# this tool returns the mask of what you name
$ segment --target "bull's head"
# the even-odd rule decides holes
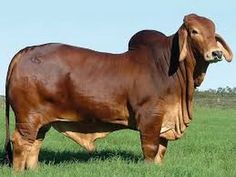
[[[210,63],[220,61],[224,59],[229,62],[232,60],[233,56],[232,52],[228,45],[227,44],[221,36],[215,33],[215,27],[214,23],[210,20],[204,17],[199,16],[194,14],[191,14],[184,17],[184,22],[182,26],[180,28],[178,32],[179,38],[179,45],[180,53],[179,60],[181,61],[185,59],[188,53],[188,51],[191,47],[191,49],[195,55],[197,55],[201,58]]]

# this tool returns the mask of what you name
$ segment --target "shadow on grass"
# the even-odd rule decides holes
[[[122,150],[116,151],[109,150],[95,151],[94,153],[90,154],[85,151],[71,152],[69,151],[57,152],[46,149],[42,149],[40,152],[39,157],[39,162],[42,162],[46,164],[57,164],[67,162],[67,163],[74,162],[89,162],[99,160],[99,161],[103,161],[115,159],[119,159],[128,163],[133,162],[131,163],[136,163],[142,160],[142,156],[141,155],[137,155],[132,152]],[[5,155],[3,151],[0,151],[0,158],[4,157],[4,155]],[[1,162],[0,161],[0,166],[6,165]]]
[[[105,150],[101,151],[97,151],[91,154],[88,153],[84,151],[73,152],[67,151],[60,152],[56,152],[48,150],[42,150],[40,153],[39,157],[39,161],[43,162],[46,164],[57,164],[65,162],[87,162],[99,160],[100,161],[104,161],[114,159],[120,159],[127,162],[127,163],[132,162],[136,163],[142,159],[142,157],[131,152],[119,150],[120,151]]]

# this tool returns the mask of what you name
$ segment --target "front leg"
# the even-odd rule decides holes
[[[137,118],[137,122],[138,128],[140,132],[141,144],[145,162],[155,162],[155,157],[157,156],[160,140],[160,132],[163,116],[162,110],[160,106],[152,106],[148,104],[147,104],[138,111]]]
[[[161,165],[163,161],[164,156],[167,149],[168,141],[167,139],[161,137],[160,140],[158,152],[155,158],[155,163],[159,164]]]

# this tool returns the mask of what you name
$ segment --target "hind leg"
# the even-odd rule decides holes
[[[30,152],[29,152],[27,157],[26,160],[26,168],[29,169],[35,169],[37,166],[38,162],[38,158],[40,150],[43,140],[44,139],[46,134],[50,128],[50,126],[45,126],[41,128],[40,129],[38,133],[37,138],[32,145]]]
[[[30,151],[32,145],[32,141],[25,140],[19,132],[18,130],[15,130],[12,141],[13,143],[13,169],[17,171],[23,171],[25,168],[26,160],[27,156]]]
[[[38,132],[40,127],[42,127],[42,115],[37,113],[32,113],[25,116],[16,115],[16,128],[13,137],[12,142],[13,140],[13,166],[14,170],[19,171],[21,171],[27,168],[27,159],[31,154],[31,150],[35,148],[38,144],[35,140],[37,139]],[[28,166],[31,167],[31,165]]]

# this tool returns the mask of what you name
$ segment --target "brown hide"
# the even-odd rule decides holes
[[[194,88],[200,85],[203,80],[209,63],[221,60],[224,56],[232,60],[232,53],[224,40],[217,35],[217,42],[215,36],[215,28],[213,22],[205,18],[192,14],[184,17],[184,22],[177,33],[168,37],[158,31],[144,30],[134,35],[129,42],[129,50],[121,54],[114,54],[98,52],[92,50],[61,44],[48,44],[26,48],[20,51],[13,59],[9,67],[6,86],[7,97],[16,117],[16,132],[13,139],[16,147],[23,140],[32,143],[38,138],[42,128],[51,126],[68,136],[89,150],[94,150],[93,142],[98,138],[104,137],[110,132],[125,128],[140,130],[143,151],[145,159],[153,159],[157,152],[160,137],[166,140],[174,140],[181,137],[192,118],[192,103]],[[16,169],[26,168],[23,164],[13,160]],[[26,161],[26,167],[32,167],[31,163]],[[225,42],[218,48],[219,41]],[[208,41],[204,40],[207,35]]]

